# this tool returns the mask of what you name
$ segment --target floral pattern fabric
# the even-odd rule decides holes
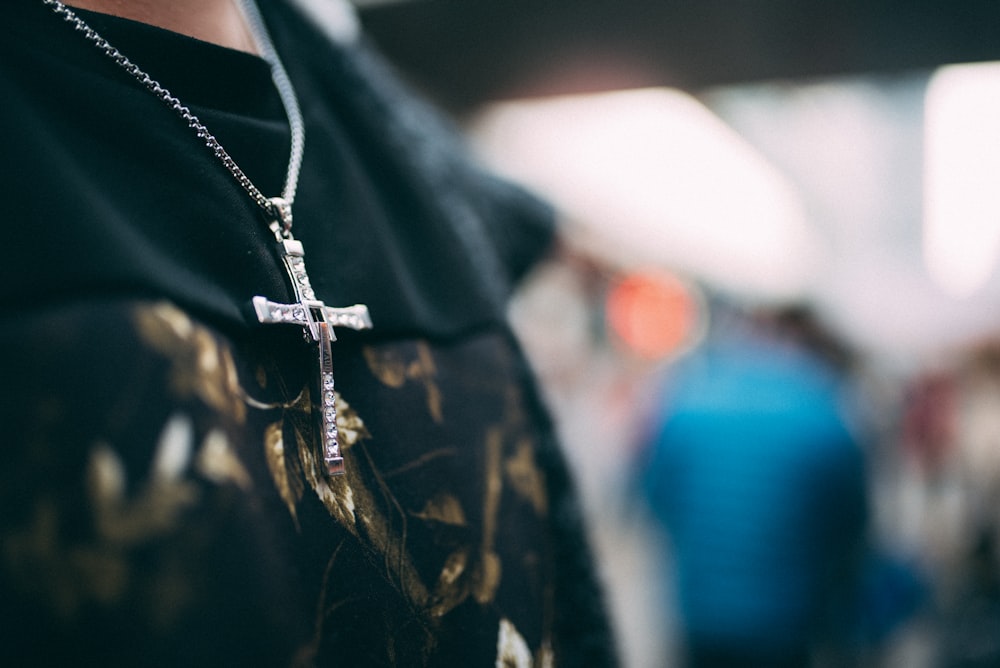
[[[268,333],[250,339],[215,331],[169,303],[108,301],[25,318],[0,328],[8,369],[3,398],[8,437],[0,491],[0,574],[7,652],[55,660],[86,657],[114,665],[556,666],[554,563],[547,473],[537,454],[543,434],[530,397],[525,396],[518,358],[503,332],[485,332],[453,342],[344,340],[335,344],[340,432],[348,474],[328,479],[312,427],[308,349],[299,337]]]

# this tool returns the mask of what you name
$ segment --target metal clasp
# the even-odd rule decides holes
[[[270,226],[275,233],[279,241],[286,239],[291,238],[292,218],[292,208],[290,203],[282,197],[272,197],[267,200],[268,204],[268,213],[273,219]]]

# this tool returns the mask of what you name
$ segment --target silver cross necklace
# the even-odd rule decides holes
[[[108,42],[59,0],[41,0],[178,115],[205,144],[261,209],[268,227],[275,236],[279,253],[295,296],[295,302],[286,304],[271,301],[261,295],[253,297],[252,304],[259,322],[265,324],[293,324],[304,328],[304,335],[317,351],[318,363],[314,386],[313,413],[323,446],[324,458],[330,475],[344,474],[344,463],[338,441],[331,343],[336,340],[333,327],[344,327],[359,330],[372,328],[372,323],[366,305],[337,308],[326,306],[315,294],[305,267],[303,246],[292,234],[292,211],[304,149],[304,124],[293,86],[282,64],[254,0],[239,0],[242,11],[262,57],[269,63],[273,80],[285,110],[291,132],[291,147],[286,179],[281,196],[268,198],[251,181],[202,122],[179,100]]]

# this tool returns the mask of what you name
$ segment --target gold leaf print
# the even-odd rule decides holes
[[[265,451],[268,467],[279,494],[286,505],[297,525],[297,516],[296,507],[303,494],[304,488],[303,481],[297,476],[290,474],[286,456],[281,422],[270,424],[265,431]]]
[[[451,494],[439,493],[428,501],[420,512],[414,513],[415,517],[425,520],[435,521],[450,525],[463,526],[467,524],[466,518],[459,500]]]
[[[406,545],[406,529],[398,531],[388,516],[380,511],[370,490],[359,484],[352,484],[359,523],[364,527],[364,531],[376,551],[383,556],[387,572],[394,576],[396,583],[413,605],[420,608],[427,608],[430,594],[415,565]]]
[[[217,484],[232,483],[244,490],[249,490],[252,486],[251,477],[233,450],[226,434],[219,430],[213,430],[206,436],[195,462],[196,468],[202,475]]]
[[[497,655],[496,664],[497,668],[532,668],[533,664],[531,653],[527,643],[512,623],[506,619],[501,619],[497,643]]]
[[[154,480],[169,482],[177,480],[183,476],[191,461],[194,437],[194,426],[190,417],[183,415],[173,415],[167,421],[162,429],[156,452],[154,457],[152,471]]]
[[[486,436],[486,449],[485,492],[483,518],[483,529],[480,570],[477,574],[475,593],[476,600],[485,605],[494,599],[501,577],[501,560],[494,550],[497,526],[497,520],[503,488],[501,465],[503,435],[499,429],[494,428],[489,430]]]
[[[86,496],[95,532],[89,538],[71,527],[67,531],[60,506],[50,498],[37,499],[31,524],[18,532],[5,535],[0,543],[0,556],[20,587],[59,615],[70,619],[93,606],[126,606],[134,614],[149,616],[149,622],[161,630],[171,627],[198,596],[190,585],[187,557],[194,543],[186,539],[205,529],[197,517],[186,513],[201,500],[201,487],[189,477],[193,466],[211,479],[250,483],[248,474],[234,457],[222,432],[209,433],[195,456],[195,430],[191,417],[177,412],[164,423],[145,474],[132,481],[120,455],[111,445],[98,442],[91,448],[84,472]],[[133,567],[138,551],[155,542],[159,553],[155,569]]]
[[[173,349],[179,341],[185,341],[192,336],[194,329],[194,324],[185,312],[168,302],[159,302],[150,306],[143,306],[137,309],[136,313],[137,323],[147,342],[162,351]]]
[[[491,603],[494,599],[501,580],[502,570],[502,563],[498,554],[491,550],[482,552],[479,568],[475,574],[474,585],[474,594],[477,601],[483,605]]]
[[[362,439],[366,439],[371,437],[363,421],[346,400],[342,398],[340,394],[335,392],[335,398],[337,409],[337,417],[338,439],[342,450],[346,450]]]
[[[352,450],[353,446],[363,439],[371,437],[363,420],[350,405],[350,404],[336,393],[338,438],[349,475],[330,479],[325,472],[325,466],[317,457],[318,447],[298,429],[294,429],[299,457],[305,478],[332,516],[356,535],[356,509],[351,482],[354,478],[352,469],[356,464]]]
[[[107,575],[94,580],[87,578],[79,556],[85,554],[83,549],[70,549],[60,544],[58,507],[54,501],[46,498],[38,501],[35,506],[31,524],[22,530],[6,534],[1,544],[5,569],[16,585],[29,592],[34,599],[49,606],[60,617],[69,618],[75,615],[86,600],[113,601],[124,593],[128,569],[118,554],[103,552],[107,557],[103,571]],[[90,570],[97,571],[96,564],[90,563]]]
[[[231,417],[239,423],[243,423],[246,416],[246,407],[242,400],[244,394],[240,386],[235,364],[229,348],[219,345],[217,340],[207,329],[196,324],[180,309],[166,301],[152,306],[144,306],[136,309],[134,319],[139,334],[146,344],[172,361],[170,381],[172,390],[180,397],[197,396],[209,406],[218,410]]]
[[[499,429],[492,428],[486,433],[485,453],[486,457],[485,468],[484,501],[483,545],[484,549],[492,548],[494,542],[498,515],[503,485],[501,471],[501,461],[503,441],[503,436]]]
[[[263,390],[268,387],[268,376],[267,371],[264,366],[260,365],[256,368],[255,375],[255,379],[259,388]]]
[[[442,403],[442,394],[434,379],[437,373],[436,367],[430,347],[424,342],[419,342],[418,347],[418,361],[411,365],[410,370],[411,377],[424,382],[428,395],[427,399],[429,412],[434,420],[439,424],[443,422]]]
[[[387,349],[364,346],[363,353],[369,368],[379,381],[391,388],[400,389],[409,381],[416,381],[423,384],[427,392],[427,401],[429,414],[438,423],[443,423],[442,394],[435,380],[437,370],[430,347],[424,342],[419,342],[416,347],[416,358],[407,360],[398,348]]]
[[[330,478],[326,475],[324,465],[317,455],[318,447],[297,431],[296,436],[305,477],[328,512],[355,536],[367,542],[370,548],[384,559],[387,573],[393,576],[396,584],[414,606],[426,609],[430,595],[406,547],[405,514],[392,495],[378,471],[374,471],[379,494],[390,501],[390,505],[398,511],[398,517],[395,522],[381,510],[376,500],[375,491],[367,487],[359,471],[364,462],[359,459],[367,456],[363,447],[345,447],[341,450],[345,460],[346,475]],[[346,402],[341,402],[338,411],[338,430],[342,423],[351,426],[350,430],[358,437],[352,441],[345,441],[344,445],[357,446],[368,433],[361,419]],[[403,530],[397,530],[399,520],[403,521]]]
[[[429,611],[430,615],[434,617],[442,617],[467,599],[469,595],[468,579],[466,575],[470,557],[469,548],[462,548],[451,554],[446,561],[440,573],[433,597],[434,602]]]
[[[305,478],[331,516],[355,535],[358,535],[353,491],[350,482],[352,469],[354,465],[353,458],[347,450],[343,452],[345,460],[347,475],[330,479],[323,470],[326,466],[318,459],[313,443],[304,437],[299,431],[295,430],[295,437]]]
[[[182,477],[190,462],[191,441],[193,433],[189,417],[175,414],[163,427],[151,467],[151,480],[132,498],[126,498],[125,493],[127,486],[121,461],[116,452],[107,445],[98,445],[92,451],[87,471],[88,489],[98,531],[103,539],[114,543],[132,545],[172,531],[179,525],[182,511],[195,504],[198,498],[198,490],[194,483]]]
[[[445,564],[439,577],[439,586],[448,587],[454,585],[459,579],[465,571],[469,559],[469,555],[467,549],[462,549],[449,556]]]
[[[107,507],[117,503],[125,496],[126,480],[124,467],[117,455],[109,446],[99,445],[92,450],[87,475],[88,490],[92,504],[96,507]]]
[[[377,348],[370,346],[365,346],[362,351],[370,371],[385,385],[397,389],[403,387],[407,380],[407,364],[397,348]]]
[[[126,468],[117,452],[108,444],[96,444],[91,450],[85,473],[86,491],[97,536],[91,544],[64,545],[61,541],[59,506],[51,499],[40,499],[36,504],[32,524],[23,531],[3,536],[2,553],[7,569],[14,574],[20,586],[31,590],[38,599],[46,602],[59,616],[74,616],[85,603],[117,604],[123,601],[135,584],[129,560],[131,550],[173,533],[183,525],[183,512],[195,504],[199,497],[198,488],[183,476],[190,466],[193,432],[190,417],[175,414],[163,425],[147,481],[130,497]],[[158,601],[160,607],[174,609],[171,603]]]
[[[507,460],[505,464],[505,472],[512,487],[517,494],[529,501],[537,514],[543,515],[547,512],[548,498],[544,477],[535,460],[533,444],[529,439],[523,439],[518,444],[515,455]]]
[[[547,642],[539,649],[536,661],[537,668],[555,668],[555,655],[551,647]]]

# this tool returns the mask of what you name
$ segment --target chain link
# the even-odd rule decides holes
[[[240,0],[242,10],[263,57],[270,65],[273,79],[286,113],[291,131],[291,148],[285,184],[280,198],[268,198],[256,187],[218,140],[192,111],[170,92],[134,63],[59,0],[41,0],[113,61],[178,115],[232,175],[239,184],[269,217],[282,220],[285,234],[290,236],[291,220],[291,206],[294,201],[304,149],[304,123],[292,84],[272,43],[254,0]],[[278,205],[281,199],[287,206]]]

